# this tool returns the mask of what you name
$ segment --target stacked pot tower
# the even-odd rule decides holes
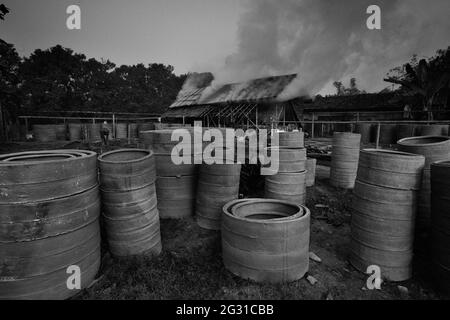
[[[278,152],[279,158],[279,162],[278,171],[274,171],[272,175],[265,176],[265,197],[271,199],[283,200],[292,202],[300,205],[304,205],[306,201],[306,188],[307,174],[306,165],[307,159],[306,150],[304,147],[304,132],[281,132],[279,135],[279,146],[272,145],[268,150],[271,153]]]

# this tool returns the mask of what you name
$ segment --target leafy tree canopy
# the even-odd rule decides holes
[[[351,78],[349,82],[349,87],[347,88],[341,83],[343,82],[335,81],[333,84],[336,89],[336,95],[340,96],[351,95],[363,94],[366,92],[357,88],[356,78]]]
[[[14,117],[17,110],[17,106],[21,102],[19,90],[20,84],[20,80],[18,72],[21,60],[14,47],[14,46],[0,39],[0,103],[10,115]]]
[[[23,113],[32,113],[40,111],[67,111],[74,110],[87,111],[161,113],[173,102],[182,86],[186,76],[175,76],[174,67],[156,63],[146,65],[140,64],[131,66],[123,65],[119,67],[108,60],[87,59],[85,55],[76,53],[72,50],[58,45],[46,50],[37,49],[29,56],[21,60],[12,45],[0,40],[0,68],[1,75],[0,90],[9,92],[15,99],[9,98],[9,105],[13,105]]]
[[[130,112],[161,113],[173,102],[185,79],[185,76],[175,76],[173,67],[157,63],[147,65],[139,64],[131,66],[123,65],[118,67],[109,60],[99,61],[93,58],[87,59],[85,55],[76,53],[69,49],[59,45],[45,50],[35,50],[30,56],[23,59],[14,73],[21,79],[20,94],[22,98],[23,111],[30,113],[38,111],[65,111],[70,110],[116,112]]]
[[[440,50],[431,58],[418,60],[416,55],[411,58],[411,61],[400,67],[395,68],[390,71],[385,81],[392,83],[401,85],[401,89],[422,97],[423,105],[423,110],[431,110],[436,98],[441,96],[441,100],[447,105],[450,92],[450,46],[446,49]]]

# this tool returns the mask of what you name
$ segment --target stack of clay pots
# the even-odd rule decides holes
[[[306,201],[306,187],[307,175],[306,164],[307,160],[306,151],[304,147],[304,136],[303,132],[279,132],[279,143],[277,147],[276,141],[272,140],[272,146],[266,150],[270,153],[271,161],[278,161],[278,171],[273,162],[268,170],[271,174],[266,176],[265,181],[265,197],[269,199],[274,199],[288,201],[301,205],[304,205]]]

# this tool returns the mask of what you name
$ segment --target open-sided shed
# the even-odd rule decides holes
[[[299,97],[283,99],[282,94],[297,76],[296,74],[255,79],[244,82],[198,88],[193,90],[185,90],[180,92],[176,100],[161,117],[168,119],[178,119],[182,118],[184,122],[190,122],[196,120],[202,120],[204,125],[211,126],[252,127],[270,126],[288,122],[298,122],[300,118],[295,111],[295,106],[302,99]]]

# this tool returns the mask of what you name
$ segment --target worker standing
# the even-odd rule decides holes
[[[108,121],[104,121],[102,125],[101,131],[101,135],[102,141],[104,145],[108,145],[109,133],[110,133],[107,122]]]
[[[411,120],[413,118],[412,115],[412,110],[409,104],[406,104],[403,111],[403,118],[406,120]]]

